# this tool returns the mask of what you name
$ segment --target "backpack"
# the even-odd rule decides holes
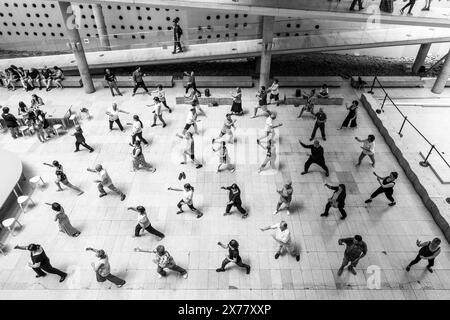
[[[183,35],[183,31],[181,27],[178,25],[177,33],[179,37],[180,36]]]
[[[205,97],[210,97],[211,96],[210,91],[207,87],[204,92]]]

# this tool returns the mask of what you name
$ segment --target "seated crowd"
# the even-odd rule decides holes
[[[52,83],[57,87],[63,89],[62,81],[64,80],[64,74],[60,67],[54,66],[53,68],[49,68],[46,66],[40,70],[35,68],[26,69],[12,65],[3,71],[0,71],[0,81],[4,87],[8,88],[8,90],[15,90],[18,82],[20,82],[25,91],[29,91],[34,89],[37,87],[41,90],[44,84],[47,91],[50,91]]]

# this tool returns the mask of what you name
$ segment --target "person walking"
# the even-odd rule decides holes
[[[362,4],[362,0],[353,0],[349,9],[350,11],[354,11],[356,9],[354,9],[357,3],[358,3],[359,11],[363,10],[364,9]]]
[[[58,190],[56,191],[62,191],[65,189],[62,189],[60,184],[62,184],[78,192],[78,196],[82,195],[85,192],[80,189],[80,188],[75,186],[70,183],[66,175],[63,170],[63,166],[56,160],[55,160],[51,163],[53,164],[46,163],[44,162],[43,164],[50,167],[55,168],[55,172],[57,179],[55,182],[56,186],[57,184]]]
[[[107,83],[113,97],[115,96],[114,89],[116,92],[117,95],[122,96],[122,94],[119,89],[117,83],[117,79],[115,74],[110,71],[110,69],[106,68],[104,78]]]
[[[404,12],[404,10],[409,7],[409,9],[407,13],[407,15],[413,15],[412,12],[412,10],[416,2],[416,0],[409,0],[409,1],[400,11],[400,12],[403,16]]]
[[[286,222],[282,220],[282,221],[271,226],[259,229],[263,232],[269,230],[275,230],[272,236],[279,246],[278,250],[275,254],[275,259],[278,259],[280,255],[284,254],[286,251],[298,261],[300,260],[300,255],[297,248],[293,242]]]
[[[189,72],[185,71],[184,72],[183,74],[188,77],[187,86],[186,84],[185,93],[186,95],[191,87],[199,96],[201,96],[201,92],[197,89],[196,84],[194,71]]]
[[[183,161],[179,164],[183,164],[183,165],[187,163],[187,156],[189,156],[191,160],[191,161],[196,167],[198,169],[202,168],[203,166],[195,157],[195,146],[193,136],[191,132],[186,132],[184,135],[176,134],[177,137],[183,140],[184,144],[183,149]]]
[[[28,266],[34,270],[36,274],[36,278],[45,277],[48,273],[55,274],[60,276],[59,282],[63,282],[67,277],[67,273],[64,272],[52,266],[48,257],[40,244],[30,244],[26,246],[15,245],[14,249],[22,250],[26,250],[30,251],[30,262],[28,262]]]
[[[168,269],[177,272],[185,279],[189,276],[186,270],[176,264],[173,258],[165,248],[163,245],[158,245],[155,250],[149,250],[137,248],[133,249],[137,252],[155,253],[155,259],[152,260],[157,266],[157,272],[159,278],[166,277],[168,273],[163,269]]]
[[[98,183],[97,188],[98,186],[99,193],[100,191],[99,197],[103,197],[107,195],[106,190],[105,192],[104,187],[108,187],[108,188],[116,193],[121,196],[121,201],[125,201],[126,195],[113,184],[111,179],[107,171],[103,167],[101,164],[97,164],[94,169],[90,168],[87,168],[87,171],[94,173],[97,173],[100,179],[94,180],[95,183]]]
[[[231,113],[234,115],[243,115],[242,102],[242,91],[240,87],[237,87],[235,91],[230,93],[233,100],[232,106],[231,109]]]
[[[271,111],[267,109],[267,92],[265,86],[261,86],[260,90],[256,93],[256,97],[258,98],[258,101],[255,107],[254,108],[254,115],[250,117],[255,119],[258,111],[258,109],[260,109],[265,112],[270,116],[271,115]]]
[[[355,166],[360,166],[362,161],[365,156],[367,156],[371,159],[372,163],[372,167],[375,168],[375,159],[374,155],[375,143],[375,136],[373,135],[368,135],[368,139],[361,139],[357,137],[354,138],[359,142],[363,143],[363,146],[361,147],[362,151],[359,157],[358,162]]]
[[[222,186],[221,189],[230,191],[229,192],[229,201],[227,204],[225,211],[224,216],[229,215],[231,215],[231,209],[234,205],[242,215],[243,220],[244,219],[248,217],[248,213],[242,206],[241,193],[240,189],[237,185],[237,184],[234,183],[230,186],[226,187]]]
[[[441,242],[440,238],[435,238],[431,241],[422,242],[417,239],[416,244],[420,248],[419,252],[415,259],[410,262],[406,268],[406,271],[409,272],[412,266],[416,264],[421,260],[428,260],[427,269],[430,273],[433,273],[433,269],[435,258],[441,253],[441,249],[439,246]]]
[[[178,52],[183,52],[183,50],[181,44],[181,37],[183,34],[182,28],[179,25],[179,19],[177,16],[174,20],[173,18],[173,28],[174,44],[174,48],[172,52],[172,54],[176,54],[178,48]]]
[[[162,240],[165,236],[164,234],[152,227],[152,226],[148,218],[145,207],[141,206],[136,206],[138,207],[128,207],[127,210],[131,210],[137,212],[138,212],[137,220],[138,224],[136,225],[135,230],[134,236],[138,238],[141,234],[141,230],[145,230],[154,235],[158,237],[158,240]]]
[[[289,210],[292,199],[293,190],[291,181],[287,181],[284,185],[282,189],[278,189],[277,192],[280,196],[279,200],[277,204],[276,209],[273,213],[273,215],[276,215],[280,210],[284,203],[287,215],[291,215]]]
[[[235,166],[230,163],[230,158],[228,154],[228,152],[225,141],[220,142],[220,146],[216,149],[214,149],[214,138],[213,141],[212,151],[218,153],[219,161],[216,173],[218,173],[221,171],[221,167],[225,165],[225,169],[230,169],[231,173],[235,172]]]
[[[187,205],[192,212],[196,213],[197,217],[197,218],[201,218],[203,214],[199,210],[194,207],[193,203],[193,199],[194,187],[192,186],[188,183],[187,183],[183,185],[183,189],[184,190],[170,187],[169,186],[168,190],[180,192],[183,192],[183,196],[182,198],[177,205],[178,209],[179,209],[176,213],[176,214],[180,214],[184,212],[182,208],[183,205]]]
[[[264,160],[258,169],[258,173],[259,173],[270,163],[271,168],[275,168],[275,164],[276,156],[274,141],[270,138],[267,142],[267,144],[265,147],[257,138],[257,144],[266,151],[266,155]]]
[[[80,151],[79,149],[80,145],[84,146],[91,154],[94,150],[94,149],[86,143],[85,137],[84,137],[82,128],[78,125],[75,126],[75,132],[71,135],[74,136],[75,136],[76,140],[75,144],[75,148],[74,152],[78,152]]]
[[[197,135],[198,133],[198,128],[196,123],[200,120],[197,120],[198,115],[196,109],[196,108],[193,104],[189,109],[185,125],[182,132],[182,135],[185,135],[187,132],[191,127],[191,126],[194,127],[194,131]]]
[[[92,268],[96,275],[97,282],[104,282],[107,280],[115,284],[120,289],[126,282],[125,280],[121,279],[114,275],[110,274],[110,269],[111,269],[108,256],[103,249],[96,249],[88,247],[85,251],[91,251],[95,252],[95,255],[98,260],[91,263]]]
[[[233,262],[238,266],[246,269],[246,274],[250,274],[251,267],[248,265],[242,262],[242,258],[240,257],[239,250],[239,244],[236,240],[232,239],[226,246],[219,241],[217,244],[224,249],[228,250],[228,255],[226,255],[225,259],[224,259],[220,268],[216,269],[216,272],[222,272],[226,271],[225,268],[228,263]]]
[[[142,149],[140,140],[136,140],[131,154],[132,156],[132,171],[135,171],[140,169],[141,167],[153,173],[157,170],[153,167],[152,167],[150,163],[146,162]]]
[[[362,239],[361,235],[355,235],[354,237],[344,238],[339,239],[338,242],[339,245],[346,245],[346,250],[345,248],[344,256],[341,267],[338,270],[337,275],[341,276],[345,267],[349,264],[348,269],[353,275],[357,275],[355,268],[362,257],[363,258],[367,253],[367,245]]]
[[[55,202],[51,203],[45,203],[50,206],[51,206],[52,210],[56,212],[55,218],[54,221],[57,221],[59,226],[59,231],[65,233],[70,236],[73,237],[78,237],[81,233],[81,232],[72,226],[70,222],[69,218],[65,213],[64,209],[63,208],[59,203]]]
[[[132,74],[132,78],[134,85],[132,95],[133,96],[135,95],[137,90],[139,87],[143,88],[146,93],[150,95],[150,94],[147,88],[143,79],[143,77],[146,75],[141,71],[141,67],[137,67],[135,71]]]
[[[272,102],[272,100],[273,98],[275,102],[278,107],[280,103],[279,100],[279,81],[278,79],[274,79],[272,84],[268,89],[269,94],[270,92],[269,99],[269,104],[273,103]]]
[[[3,107],[5,108],[2,108],[2,117],[4,120],[7,128],[8,128],[13,139],[16,139],[19,133],[19,124],[15,116],[8,112],[11,110],[7,107]]]
[[[328,178],[329,174],[329,170],[325,163],[324,152],[323,147],[322,147],[317,139],[315,139],[313,144],[312,145],[308,145],[304,144],[299,138],[299,142],[302,147],[306,148],[311,150],[311,154],[308,159],[305,163],[304,167],[304,171],[301,173],[302,175],[307,174],[310,166],[314,163],[321,167],[321,168],[325,170],[325,174]]]
[[[378,183],[381,184],[379,188],[375,190],[375,192],[371,194],[370,198],[365,201],[365,203],[371,203],[373,199],[379,195],[379,194],[384,193],[387,199],[391,201],[388,206],[392,206],[396,205],[395,199],[393,197],[393,190],[395,185],[395,181],[398,177],[398,173],[396,172],[391,172],[389,176],[385,177],[381,177],[374,172],[373,173],[377,178]]]
[[[147,140],[143,138],[142,134],[143,128],[143,124],[138,115],[134,115],[133,117],[132,130],[131,134],[132,140],[130,146],[134,146],[137,137],[139,140],[147,146],[148,144]]]
[[[153,109],[152,113],[154,113],[153,118],[153,123],[151,126],[151,127],[155,127],[157,118],[161,121],[163,129],[165,126],[166,128],[166,124],[162,116],[162,111],[161,109],[163,104],[162,103],[157,96],[153,98],[154,103],[151,105],[145,105],[148,107],[153,107]]]
[[[165,92],[162,85],[160,84],[158,84],[157,88],[158,89],[151,92],[152,94],[156,94],[160,101],[169,112],[170,114],[172,111],[172,109],[167,105],[165,96]]]
[[[340,184],[337,186],[332,186],[327,183],[326,182],[325,187],[326,187],[334,191],[334,192],[331,198],[329,198],[327,204],[326,204],[324,213],[321,214],[321,216],[326,217],[329,215],[329,211],[331,207],[336,208],[340,211],[341,215],[341,220],[344,220],[347,216],[347,214],[344,208],[345,208],[346,191],[346,187],[344,184]]]
[[[323,140],[326,141],[325,129],[325,125],[327,118],[327,117],[322,108],[321,109],[320,107],[318,112],[314,114],[316,121],[310,139],[311,142],[315,137],[316,132],[318,128],[320,129],[322,137]]]
[[[341,125],[341,127],[337,129],[340,130],[344,128],[347,128],[350,124],[350,128],[356,128],[357,126],[357,111],[359,103],[358,101],[354,100],[350,106],[349,108],[348,104],[346,104],[346,108],[349,112]]]
[[[130,114],[130,113],[121,109],[119,109],[116,103],[113,103],[111,107],[106,113],[108,115],[109,121],[109,127],[110,131],[112,131],[114,122],[116,123],[121,131],[124,131],[124,129],[120,121],[119,117],[119,113],[121,113]]]
[[[270,137],[269,141],[270,140],[273,139],[275,135],[275,129],[282,126],[284,124],[280,123],[274,126],[273,122],[276,118],[276,114],[272,113],[268,115],[266,119],[264,128],[264,132],[262,136],[258,137],[257,142]]]

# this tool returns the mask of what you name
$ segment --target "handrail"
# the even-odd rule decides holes
[[[391,98],[379,80],[377,75],[375,76],[372,83],[371,88],[367,93],[373,94],[373,90],[377,82],[380,88],[381,88],[385,95],[381,108],[376,110],[377,114],[378,113],[384,112],[384,106],[387,99],[388,99],[400,114],[403,118],[403,122],[400,129],[398,133],[400,137],[403,137],[402,131],[405,123],[409,123],[414,130],[431,146],[431,148],[428,153],[424,160],[420,162],[420,165],[424,167],[428,167],[429,165],[428,159],[434,149],[436,152],[448,167],[450,168],[450,165],[442,155],[440,151],[437,149],[435,145],[431,143],[409,119],[403,113]]]

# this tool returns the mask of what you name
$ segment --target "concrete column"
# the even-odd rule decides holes
[[[261,58],[262,57],[258,56],[256,57],[255,58],[255,75],[259,75],[261,67]]]
[[[110,43],[108,35],[104,17],[102,10],[102,6],[99,4],[93,4],[93,10],[95,21],[97,27],[97,31],[99,36],[100,42],[101,45],[103,50],[111,50],[110,45]]]
[[[431,91],[437,94],[441,94],[443,91],[448,80],[450,76],[450,50],[446,58],[441,71],[435,82],[433,87]]]
[[[272,16],[263,16],[263,27],[262,42],[263,46],[262,50],[260,68],[260,73],[259,86],[267,86],[269,80],[270,74],[271,58],[271,54],[273,37],[274,17]]]
[[[415,74],[417,74],[419,70],[420,67],[423,66],[426,58],[431,46],[431,43],[424,43],[426,44],[421,44],[419,49],[415,60],[412,68],[412,72]]]
[[[69,36],[69,41],[68,45],[72,51],[75,57],[83,85],[86,93],[91,93],[95,92],[95,90],[90,73],[81,39],[77,27],[74,22],[78,19],[74,19],[72,10],[70,8],[71,5],[70,2],[60,1],[58,3],[62,16],[65,27]]]

